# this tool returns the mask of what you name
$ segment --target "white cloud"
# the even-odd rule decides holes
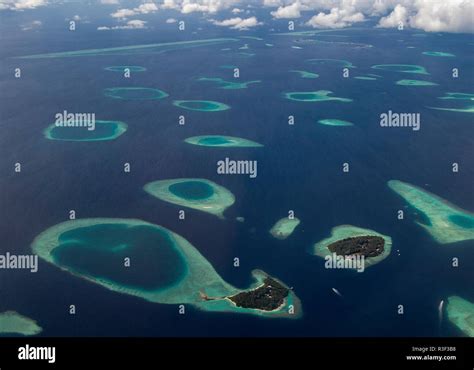
[[[301,4],[298,0],[296,2],[287,6],[281,6],[275,11],[271,12],[271,15],[275,18],[279,19],[298,18],[301,16],[300,9],[301,11]]]
[[[380,19],[378,26],[380,27],[389,28],[398,27],[401,22],[403,25],[407,25],[407,9],[403,6],[399,4],[397,4],[394,10],[387,16]]]
[[[130,17],[136,15],[136,13],[134,10],[130,9],[120,9],[110,15],[114,18],[126,19],[124,18]]]
[[[114,5],[119,4],[119,1],[117,0],[100,0],[101,4],[108,5]]]
[[[361,22],[365,20],[364,15],[360,12],[356,12],[352,9],[346,9],[332,8],[330,12],[328,13],[321,12],[311,18],[306,24],[316,28],[342,28],[350,26],[354,23]]]
[[[244,11],[238,8],[234,8],[233,10],[232,8],[232,13],[234,14],[238,14]]]
[[[33,9],[39,7],[44,6],[48,4],[48,0],[0,0],[0,10],[6,10],[4,9],[15,10],[20,10]]]
[[[151,2],[147,2],[145,3],[139,5],[139,6],[132,9],[122,8],[111,14],[112,18],[125,19],[140,14],[146,14],[153,13],[159,10],[158,6],[155,3]]]
[[[257,26],[263,24],[260,22],[258,22],[257,18],[255,16],[244,19],[237,17],[221,21],[212,20],[212,23],[218,26],[222,26],[229,27],[233,29],[245,30],[246,29]]]
[[[101,31],[105,30],[109,30],[130,29],[142,29],[146,28],[146,21],[135,19],[137,20],[132,20],[128,21],[125,25],[115,26],[111,27],[103,26],[98,27],[97,30]]]
[[[177,22],[177,20],[173,18],[168,18],[166,21],[167,24],[172,24]]]

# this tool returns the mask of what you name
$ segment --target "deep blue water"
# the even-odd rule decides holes
[[[414,221],[418,218],[411,210],[404,221],[397,221],[395,212],[406,204],[385,185],[389,179],[399,179],[425,188],[467,210],[474,211],[472,152],[474,143],[472,115],[431,110],[425,107],[441,104],[437,98],[448,92],[472,93],[473,75],[472,36],[428,33],[425,37],[413,37],[413,33],[382,30],[342,31],[333,34],[350,36],[342,40],[375,45],[371,49],[332,45],[303,45],[301,50],[290,48],[300,36],[277,36],[266,30],[259,34],[265,41],[244,40],[235,43],[150,55],[104,56],[34,60],[14,60],[9,57],[38,53],[163,42],[187,38],[173,32],[128,34],[119,32],[87,37],[88,33],[65,37],[53,29],[41,35],[10,35],[2,40],[0,79],[1,86],[0,134],[0,206],[3,221],[0,225],[1,252],[29,253],[32,240],[43,230],[67,219],[72,208],[79,218],[96,217],[137,218],[163,226],[185,237],[206,257],[225,280],[242,288],[249,285],[251,269],[259,268],[293,286],[303,305],[304,315],[300,320],[264,319],[246,315],[200,312],[189,307],[186,316],[179,315],[177,306],[156,304],[113,292],[73,276],[41,260],[39,273],[16,271],[0,272],[0,310],[16,310],[37,320],[46,336],[433,336],[461,335],[446,321],[439,327],[437,308],[440,300],[455,294],[474,302],[474,241],[440,246]],[[324,269],[324,260],[306,253],[312,244],[328,236],[332,227],[346,223],[369,228],[391,236],[394,244],[391,256],[362,274]],[[237,201],[226,213],[226,221],[202,212],[187,209],[185,222],[177,219],[177,206],[154,199],[141,188],[150,181],[180,177],[203,177],[232,190]],[[115,141],[93,143],[49,141],[41,133],[58,111],[95,112],[98,119],[125,121],[129,130]],[[210,134],[240,136],[264,144],[263,148],[208,148],[184,144],[186,137]],[[152,101],[125,101],[103,97],[104,88],[128,86],[159,88],[169,94],[168,98]],[[379,127],[379,114],[388,111],[422,113],[421,130],[383,129]],[[259,161],[257,179],[246,176],[221,176],[216,173],[216,162],[226,157]],[[223,90],[195,80],[204,75],[232,80],[231,71],[218,67],[230,64],[239,65],[242,81],[263,80],[242,90]],[[333,102],[305,103],[282,99],[282,92],[332,90],[334,95],[353,99],[352,103]],[[353,63],[352,76],[375,73],[384,77],[373,82],[344,78],[339,67],[310,65],[303,60],[313,58],[345,59]],[[291,237],[281,242],[267,233],[275,221],[286,215],[291,208],[302,222]],[[172,100],[215,100],[232,106],[230,110],[210,113],[183,110],[172,105]],[[431,75],[414,75],[370,69],[371,64],[422,64]],[[148,69],[127,80],[102,68],[114,65],[139,65]],[[425,79],[440,84],[433,87],[400,87],[393,83],[403,78]],[[354,128],[319,126],[318,119],[337,118],[354,122]],[[235,37],[235,33],[201,30],[191,38]],[[421,55],[422,50],[452,52],[457,58],[438,58]],[[303,79],[288,70],[308,70],[320,74],[318,79]],[[248,43],[253,57],[237,56],[237,48]],[[24,77],[14,80],[12,69],[20,65]],[[68,313],[69,304],[75,304],[78,312],[73,319]],[[458,257],[462,264],[456,269],[451,268],[451,257]],[[22,162],[22,174],[13,173],[13,163]],[[452,79],[451,68],[459,68],[462,78]],[[341,172],[342,162],[350,162],[350,173]],[[451,163],[459,162],[460,173],[452,174]],[[397,315],[397,304],[405,305],[405,316]],[[186,115],[186,125],[178,126],[178,115]],[[287,124],[288,114],[297,118],[294,127]],[[123,163],[131,163],[131,173],[123,173]],[[240,257],[241,267],[233,268],[233,257]],[[235,222],[235,216],[245,216],[245,223]],[[333,286],[343,294],[342,298],[332,293]]]

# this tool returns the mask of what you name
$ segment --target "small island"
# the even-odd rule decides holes
[[[113,88],[106,88],[103,93],[106,97],[115,99],[126,100],[159,100],[170,96],[165,92],[159,89],[154,88],[140,87],[115,87]]]
[[[422,86],[435,86],[439,85],[433,82],[421,80],[403,79],[396,82],[396,85],[405,86],[417,86],[421,87]]]
[[[391,254],[392,240],[390,236],[384,235],[373,230],[357,227],[350,225],[340,225],[332,229],[330,237],[322,240],[313,246],[311,253],[325,259],[334,254],[344,256],[364,256],[364,269],[380,262]]]
[[[7,311],[0,314],[0,335],[22,335],[27,336],[36,335],[43,331],[41,327],[37,325],[36,321],[29,318],[18,313],[14,311]]]
[[[235,295],[227,297],[230,300],[238,307],[257,309],[265,311],[272,311],[277,309],[283,305],[287,296],[288,296],[290,290],[270,277],[266,277],[264,280],[262,285],[255,289],[239,293]]]
[[[276,222],[273,227],[269,231],[272,236],[278,239],[283,240],[290,236],[293,232],[295,228],[299,225],[300,221],[299,219],[295,217],[291,219],[287,217],[284,217]]]

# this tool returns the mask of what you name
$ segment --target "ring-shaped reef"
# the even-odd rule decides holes
[[[380,262],[390,255],[392,247],[392,240],[390,236],[387,236],[370,229],[362,228],[350,225],[341,225],[336,227],[332,228],[330,237],[322,240],[314,245],[311,251],[311,253],[320,257],[324,258],[338,252],[331,252],[330,247],[336,243],[343,241],[350,243],[352,240],[357,244],[361,244],[361,238],[370,237],[377,237],[382,238],[384,242],[382,251],[376,255],[370,256],[364,256],[364,269]],[[352,256],[358,254],[364,254],[360,251],[358,251],[353,254],[344,254],[345,257]],[[357,250],[356,245],[353,249]]]
[[[7,335],[19,335],[30,336],[39,334],[43,329],[33,320],[14,311],[7,311],[0,313],[0,336]]]
[[[230,109],[230,106],[226,105],[226,104],[214,101],[198,100],[173,100],[173,105],[183,109],[195,111],[212,112],[224,111]]]
[[[343,120],[337,119],[321,119],[323,120],[318,120],[318,123],[323,125],[330,126],[340,126],[342,127],[346,126],[351,126],[355,125],[351,122]]]
[[[263,145],[253,141],[246,139],[238,137],[219,135],[203,135],[201,136],[196,136],[185,139],[184,141],[189,144],[201,146],[212,147],[262,147]]]
[[[105,70],[113,72],[118,72],[122,73],[126,70],[128,69],[131,72],[145,72],[146,70],[146,68],[141,66],[109,66],[104,68]]]
[[[474,304],[458,296],[448,296],[447,314],[449,321],[462,331],[465,334],[470,337],[474,337]]]
[[[120,121],[111,121],[97,120],[95,123],[95,128],[89,131],[87,127],[81,127],[73,122],[71,122],[71,126],[58,126],[53,123],[45,129],[43,133],[46,138],[50,140],[71,141],[104,141],[113,140],[117,138],[127,131],[127,124]]]
[[[174,204],[206,212],[217,216],[224,219],[223,212],[235,202],[235,197],[229,190],[207,179],[191,178],[182,178],[180,179],[160,180],[148,183],[144,186],[144,190],[151,195],[161,200]]]
[[[189,304],[207,311],[245,313],[268,317],[298,318],[302,314],[300,302],[294,293],[282,283],[259,270],[254,270],[253,275],[256,281],[249,289],[243,290],[234,287],[223,280],[208,261],[201,255],[197,249],[181,236],[161,226],[135,219],[90,218],[67,221],[56,225],[44,231],[33,240],[32,249],[42,259],[73,275],[116,292],[136,296],[155,303],[172,304]],[[277,298],[266,294],[264,300],[258,300],[255,296],[263,297],[259,294],[277,287],[280,294]],[[125,266],[122,261],[129,257],[129,267]]]
[[[417,74],[422,74],[427,75],[429,74],[425,68],[423,66],[407,64],[382,64],[378,65],[375,65],[370,68],[375,69],[396,72],[408,73]]]
[[[318,90],[320,91],[297,92],[291,92],[283,93],[284,97],[290,100],[304,102],[316,102],[331,101],[352,102],[352,99],[344,98],[340,97],[330,96],[334,92],[326,90]]]
[[[157,100],[165,98],[169,96],[167,93],[159,89],[154,88],[138,87],[116,87],[114,88],[108,88],[104,89],[104,95],[110,98],[124,100]]]
[[[439,84],[428,81],[421,80],[403,79],[396,82],[396,85],[405,86],[412,86],[416,87],[429,86],[436,86]]]
[[[283,240],[289,237],[294,231],[296,227],[300,224],[300,220],[296,217],[292,218],[284,217],[276,222],[273,226],[269,231],[272,236],[277,239]]]
[[[415,222],[424,228],[438,243],[445,244],[474,239],[474,214],[461,209],[445,200],[425,190],[413,185],[397,180],[389,180],[388,187],[399,195],[412,207],[423,214],[426,220],[424,223],[417,221]]]

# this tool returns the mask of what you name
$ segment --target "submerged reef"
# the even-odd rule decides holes
[[[40,54],[39,54],[16,57],[22,59],[35,59],[54,58],[77,57],[97,56],[118,55],[145,54],[160,54],[167,51],[214,45],[239,41],[238,39],[232,38],[218,38],[216,39],[205,39],[201,40],[185,41],[162,43],[117,47],[97,49],[91,49]]]
[[[353,126],[353,123],[348,121],[337,119],[321,119],[323,120],[318,120],[318,123],[322,125],[331,126],[343,126],[341,127],[348,126]]]
[[[276,222],[269,232],[274,237],[281,240],[285,239],[291,235],[296,227],[299,225],[300,221],[297,217],[291,219],[287,217],[284,217]]]
[[[22,335],[27,336],[36,335],[43,331],[41,327],[37,325],[36,321],[33,320],[14,311],[8,311],[0,313],[0,335]]]
[[[399,72],[417,74],[422,74],[427,75],[429,74],[424,67],[418,65],[404,64],[383,64],[379,65],[375,65],[370,68],[389,71],[395,72]]]
[[[256,142],[250,140],[237,137],[228,136],[220,135],[203,135],[201,136],[196,136],[185,139],[185,143],[196,145],[210,147],[262,147],[263,145]]]
[[[458,296],[450,296],[448,299],[448,304],[446,309],[449,321],[457,327],[465,334],[470,337],[474,337],[474,304]]]
[[[438,243],[445,244],[474,239],[474,214],[461,209],[445,200],[425,190],[405,182],[391,179],[388,183],[389,188],[399,195],[414,208],[423,214],[429,223],[422,223],[417,221],[416,223],[424,228]]]
[[[248,85],[262,82],[260,80],[256,80],[244,82],[241,82],[227,81],[221,78],[207,77],[202,77],[197,80],[197,81],[204,82],[212,82],[216,83],[219,87],[221,89],[227,89],[231,90],[240,89],[244,89],[248,88]]]
[[[437,86],[438,84],[428,81],[419,80],[403,79],[396,82],[396,85],[407,86]]]
[[[284,93],[284,97],[289,100],[305,102],[314,102],[331,101],[352,102],[352,99],[330,96],[334,92],[326,90],[318,90],[320,91],[298,92],[290,92]]]

